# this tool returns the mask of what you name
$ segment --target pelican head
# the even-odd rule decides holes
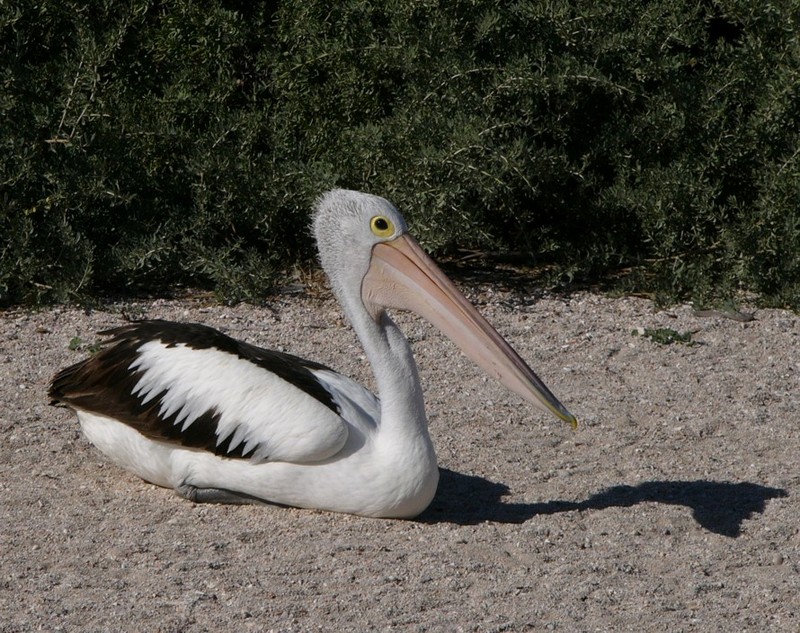
[[[408,232],[406,222],[394,206],[383,198],[354,191],[332,190],[318,200],[314,220],[314,229],[322,265],[328,274],[334,291],[348,313],[364,312],[376,323],[380,323],[386,309],[408,310],[421,315],[451,339],[470,359],[507,388],[541,409],[574,426],[577,421],[509,344],[484,318],[445,275]]]

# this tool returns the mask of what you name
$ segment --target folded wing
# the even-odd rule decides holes
[[[348,428],[329,382],[319,380],[315,374],[336,374],[324,366],[281,353],[242,343],[206,326],[155,321],[141,321],[105,332],[110,338],[109,345],[96,355],[65,369],[54,378],[50,391],[51,398],[75,408],[103,415],[127,424],[147,437],[213,452],[218,455],[264,461],[315,462],[335,455],[347,440]]]

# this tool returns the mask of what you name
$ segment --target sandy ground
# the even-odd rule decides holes
[[[519,292],[472,287],[470,296],[582,422],[577,432],[538,413],[483,376],[451,343],[416,318],[399,317],[417,355],[442,474],[439,492],[429,509],[416,521],[379,520],[277,507],[195,505],[113,467],[82,436],[72,413],[47,405],[46,384],[56,370],[83,357],[97,330],[123,322],[122,314],[204,322],[248,341],[317,359],[370,384],[371,375],[356,340],[328,295],[277,297],[268,308],[213,306],[198,300],[144,302],[89,312],[64,308],[37,312],[13,311],[0,314],[0,558],[0,631],[669,631],[800,631],[800,318],[789,312],[756,309],[752,323],[695,316],[688,305],[661,312],[643,299],[610,299],[585,293],[534,300]],[[631,331],[659,327],[692,332],[695,345],[660,345]],[[75,335],[83,349],[68,349]]]

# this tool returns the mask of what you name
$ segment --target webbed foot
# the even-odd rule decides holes
[[[250,495],[225,489],[213,488],[199,488],[189,484],[183,484],[175,488],[176,493],[180,496],[196,503],[235,504],[264,504],[265,501]]]

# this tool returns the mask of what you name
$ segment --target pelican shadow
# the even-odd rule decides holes
[[[424,522],[449,522],[467,525],[490,521],[502,523],[521,523],[535,516],[582,510],[599,510],[615,507],[628,507],[645,502],[681,505],[691,509],[694,519],[706,530],[729,537],[738,537],[742,522],[757,513],[763,513],[768,500],[789,496],[785,490],[747,482],[685,481],[650,481],[631,486],[619,485],[603,490],[582,501],[567,501],[557,500],[538,503],[504,503],[502,498],[510,493],[507,486],[478,476],[468,475],[441,468],[438,492],[432,504],[418,519]]]

